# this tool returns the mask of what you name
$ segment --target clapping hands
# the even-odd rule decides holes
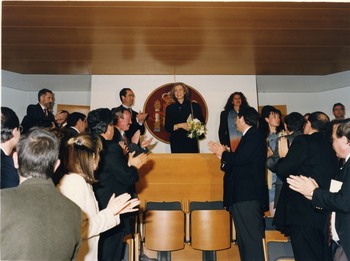
[[[134,208],[140,204],[140,200],[136,198],[131,199],[131,195],[127,193],[123,193],[125,194],[122,194],[115,198],[115,194],[112,195],[108,203],[107,208],[111,210],[111,212],[115,215],[127,213],[132,212],[134,212],[138,210],[138,208]]]

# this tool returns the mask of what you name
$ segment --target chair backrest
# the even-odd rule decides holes
[[[231,247],[231,222],[229,213],[225,210],[195,210],[191,212],[191,244],[192,248],[200,250],[211,251],[218,250],[227,249]]]
[[[172,251],[179,250],[184,248],[185,228],[185,215],[181,208],[181,202],[147,202],[145,216],[144,221],[145,239],[145,247],[148,249],[158,251]]]
[[[190,232],[191,244],[192,248],[200,250],[209,251],[213,251],[218,250],[227,249],[231,247],[231,220],[229,212],[224,209],[222,201],[213,201],[211,202],[190,202],[189,206],[190,210]]]

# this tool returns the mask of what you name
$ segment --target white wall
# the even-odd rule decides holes
[[[350,87],[343,88],[327,91],[316,93],[258,93],[258,101],[260,106],[269,105],[287,105],[287,113],[293,112],[295,111],[304,114],[308,112],[321,111],[325,112],[331,119],[333,119],[332,108],[333,104],[339,102],[345,105],[348,112],[346,117],[350,117]]]
[[[37,95],[38,91],[27,91],[29,92],[14,89],[6,87],[1,87],[1,106],[9,107],[14,110],[21,122],[26,113],[26,109],[29,104],[36,104],[38,101]],[[90,92],[66,92],[54,91],[55,97],[54,115],[57,110],[57,104],[63,104],[86,105],[90,105]]]
[[[245,94],[251,107],[257,107],[256,81],[255,76],[201,76],[178,76],[177,74],[175,81],[182,81],[194,88],[202,95],[206,102],[208,107],[207,138],[200,142],[200,150],[203,154],[208,152],[207,143],[210,140],[218,140],[218,131],[220,114],[230,94],[236,91],[240,91]],[[91,97],[91,109],[103,107],[112,108],[120,105],[119,92],[121,89],[127,87],[133,89],[136,97],[134,107],[135,111],[143,110],[144,103],[150,93],[161,85],[174,82],[174,76],[170,75],[144,75],[116,76],[92,76]],[[152,152],[157,153],[166,153],[170,152],[170,146],[160,141],[156,140],[157,143]]]

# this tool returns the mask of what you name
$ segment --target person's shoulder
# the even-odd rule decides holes
[[[65,174],[62,178],[60,182],[60,184],[68,183],[72,183],[74,182],[76,183],[85,182],[85,179],[80,175],[76,173],[68,173],[70,174]]]

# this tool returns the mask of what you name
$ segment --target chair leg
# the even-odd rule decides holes
[[[216,261],[216,251],[202,251],[202,261]]]
[[[157,253],[157,257],[158,261],[171,261],[171,252],[169,251],[158,251]]]

